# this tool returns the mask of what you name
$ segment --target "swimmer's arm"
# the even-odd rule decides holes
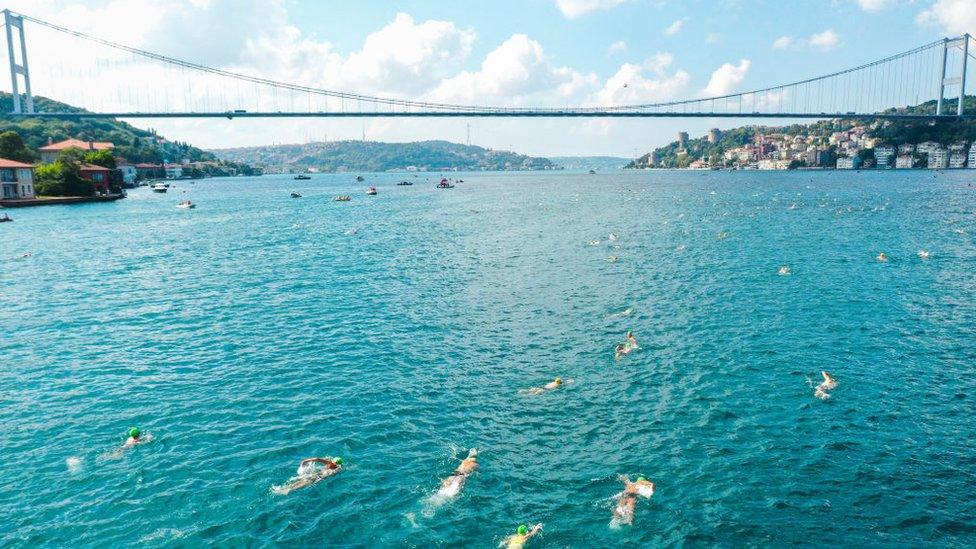
[[[543,523],[540,523],[536,525],[526,534],[526,539],[530,538],[535,535],[541,531],[543,527]]]

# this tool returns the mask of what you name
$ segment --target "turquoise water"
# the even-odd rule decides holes
[[[595,547],[619,545],[762,546],[774,545],[971,546],[976,542],[976,187],[976,173],[641,173],[617,174],[466,174],[455,190],[438,191],[421,176],[414,187],[393,186],[403,175],[317,176],[309,182],[274,176],[180,184],[166,196],[139,189],[118,203],[11,210],[15,223],[0,224],[0,546],[194,546],[199,545],[494,546],[520,523],[545,522],[545,532],[528,547]],[[658,484],[653,500],[639,502],[632,527],[608,528],[620,474],[643,474]],[[269,491],[291,477],[302,457],[342,455],[344,472],[284,497]],[[471,446],[480,449],[480,466],[457,499],[437,507],[428,498]],[[812,386],[824,368],[840,381],[830,401],[814,399]],[[152,433],[154,441],[114,455],[132,424]],[[574,378],[574,384],[536,397],[516,393],[556,377]],[[618,361],[611,351],[632,328],[643,348]],[[182,188],[200,206],[191,212],[175,209]],[[354,195],[351,203],[330,202],[341,192]],[[367,183],[380,187],[376,198],[362,194]]]

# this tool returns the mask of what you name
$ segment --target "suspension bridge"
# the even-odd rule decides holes
[[[233,118],[366,117],[549,117],[650,118],[857,118],[930,120],[975,118],[965,109],[969,59],[975,58],[969,35],[939,40],[888,57],[829,74],[765,88],[719,96],[627,105],[523,106],[468,105],[363,94],[275,80],[245,71],[214,67],[133,47],[5,9],[3,20],[6,35],[12,99],[11,116],[62,118]],[[27,30],[29,26],[32,47],[42,52],[28,63]],[[34,89],[41,91],[52,102],[33,95]],[[931,102],[931,110],[909,108]],[[71,52],[68,59],[56,52]],[[57,107],[68,103],[76,108]]]

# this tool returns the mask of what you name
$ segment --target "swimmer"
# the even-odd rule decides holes
[[[827,371],[822,371],[821,373],[824,381],[817,387],[824,390],[834,390],[837,386],[837,382]]]
[[[573,383],[573,379],[566,380],[565,383],[561,377],[556,377],[552,382],[548,383],[541,387],[537,387],[529,389],[523,391],[532,395],[538,395],[548,391],[554,390],[560,387],[565,384]]]
[[[600,243],[600,241],[598,240],[591,240],[587,243],[591,246],[598,246]]]
[[[639,476],[636,481],[631,482],[628,476],[621,475],[617,477],[625,484],[624,491],[619,494],[616,506],[613,511],[612,525],[630,525],[633,520],[635,507],[637,502],[637,497],[642,497],[649,499],[653,496],[655,489],[654,483],[647,480],[642,476]]]
[[[878,262],[886,262],[890,261],[888,256],[885,252],[881,252],[876,258]]]
[[[341,457],[333,458],[308,458],[301,461],[298,467],[296,477],[291,478],[288,484],[280,487],[273,487],[272,489],[275,493],[286,495],[292,491],[310,486],[320,481],[341,471],[343,462]],[[323,467],[317,467],[320,463]]]
[[[617,262],[619,258],[616,256],[612,255],[607,258],[607,261],[612,263]]]
[[[537,534],[542,530],[543,526],[540,522],[529,530],[527,526],[523,524],[518,527],[516,533],[506,538],[500,545],[501,546],[507,547],[507,549],[522,549],[528,539]]]
[[[143,443],[149,443],[152,439],[151,434],[147,433],[143,437],[142,431],[137,427],[132,427],[128,432],[128,437],[122,446],[122,449],[127,449]]]
[[[926,260],[930,258],[931,254],[929,251],[923,250],[918,251],[918,255],[921,259]]]
[[[781,276],[787,276],[791,275],[791,270],[789,266],[781,266],[778,271],[778,275]]]
[[[723,240],[728,238],[730,233],[722,231],[724,232],[719,232],[716,236],[717,241],[718,240]]]
[[[452,498],[457,496],[466,481],[467,477],[471,475],[478,466],[476,459],[478,454],[477,449],[471,449],[468,455],[458,466],[452,474],[452,475],[442,480],[441,486],[437,493],[437,495],[443,498]]]
[[[610,232],[612,233],[609,233],[608,238],[609,241],[613,242],[617,241],[619,237],[614,233]]]
[[[628,331],[626,337],[626,342],[619,344],[615,347],[615,358],[619,359],[628,354],[634,350],[639,348],[636,338],[633,336],[632,332]]]

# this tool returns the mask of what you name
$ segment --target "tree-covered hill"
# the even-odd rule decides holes
[[[303,171],[312,169],[325,172],[344,171],[381,171],[402,170],[412,167],[423,172],[447,169],[472,170],[536,170],[557,169],[556,165],[547,159],[527,156],[508,151],[500,151],[442,141],[428,141],[408,143],[389,143],[366,141],[340,141],[335,142],[249,147],[217,150],[213,151],[219,158],[259,166],[268,171]]]
[[[95,141],[111,141],[115,146],[115,156],[131,163],[149,162],[154,163],[191,161],[213,162],[218,160],[213,154],[183,142],[167,140],[152,130],[143,130],[121,121],[113,119],[82,119],[30,118],[13,117],[7,114],[12,110],[12,95],[0,91],[0,132],[13,131],[19,134],[28,148],[36,154],[37,149],[47,144],[50,140],[56,142],[71,138]],[[42,97],[34,96],[36,111],[73,112],[85,112],[80,109]],[[251,168],[241,165],[229,166],[240,172],[249,173]]]

